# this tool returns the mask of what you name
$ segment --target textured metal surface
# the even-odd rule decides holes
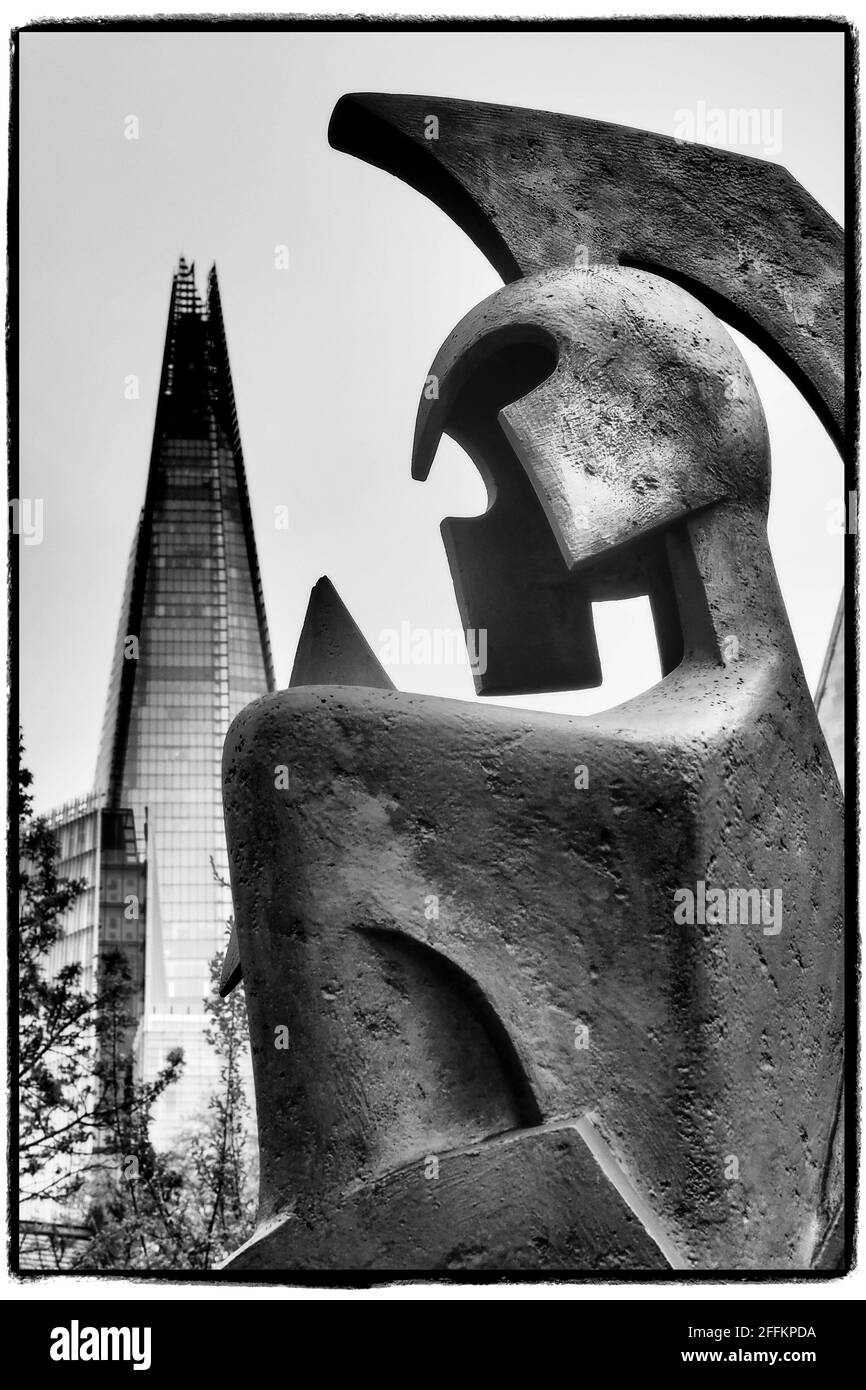
[[[618,709],[582,719],[476,706],[354,685],[357,663],[312,629],[297,668],[311,684],[251,705],[229,731],[224,760],[226,818],[255,1058],[262,1163],[260,1226],[231,1268],[430,1270],[799,1270],[839,1263],[842,1195],[842,797],[778,592],[766,532],[770,464],[766,422],[748,369],[713,311],[747,332],[793,377],[840,443],[843,419],[842,233],[783,169],[738,156],[576,118],[425,97],[344,97],[331,119],[330,142],[395,173],[440,204],[474,239],[510,284],[465,316],[432,365],[439,396],[420,405],[412,472],[425,478],[443,430],[464,446],[489,486],[488,512],[442,525],[464,626],[487,630],[488,664],[475,683],[486,694],[598,684],[592,602],[649,593],[665,679]],[[705,905],[688,921],[675,912],[685,889]],[[274,786],[274,769],[288,763],[291,779]]]
[[[842,229],[784,168],[765,161],[640,130],[567,115],[430,96],[360,93],[344,96],[335,108],[329,131],[331,145],[396,174],[439,205],[468,233],[506,281],[586,256],[590,263],[633,263],[678,281],[752,338],[793,378],[838,441],[844,432],[844,246]],[[428,140],[430,114],[438,120],[437,138]]]
[[[223,758],[226,819],[256,1072],[261,1158],[260,1228],[230,1268],[804,1270],[827,1249],[842,1193],[838,1149],[842,1032],[842,799],[777,588],[766,532],[770,464],[765,420],[745,362],[715,318],[678,287],[628,269],[543,273],[501,290],[460,324],[440,357],[440,402],[421,405],[415,465],[421,474],[454,410],[471,435],[478,400],[482,459],[489,436],[487,373],[499,347],[546,346],[557,371],[502,410],[508,449],[497,443],[490,473],[516,468],[547,520],[563,570],[585,598],[660,569],[658,618],[671,654],[669,674],[653,689],[595,718],[569,718],[340,685],[299,688],[254,703],[232,725]],[[677,893],[779,894],[778,919],[677,921]],[[276,790],[273,770],[290,765],[289,788]],[[588,498],[589,530],[571,525]]]
[[[580,688],[600,683],[601,675],[590,606],[597,601],[649,594],[665,674],[683,659],[669,562],[659,534],[702,507],[739,497],[766,506],[769,495],[768,441],[759,400],[743,359],[714,316],[688,295],[657,276],[616,266],[582,270],[564,267],[530,276],[494,294],[468,314],[447,340],[430,369],[438,385],[438,399],[421,398],[415,435],[413,475],[426,478],[443,430],[465,447],[486,480],[491,500],[483,517],[446,520],[442,529],[464,626],[487,630],[488,668],[474,677],[478,693],[505,694]]]
[[[307,685],[335,683],[393,690],[393,684],[352,618],[328,577],[322,576],[311,591],[288,688]],[[226,997],[243,979],[237,928],[233,925],[221,973],[219,994]]]
[[[289,683],[290,688],[304,685],[337,683],[375,688],[394,689],[393,683],[372,650],[329,579],[324,576],[318,580],[311,593]]]

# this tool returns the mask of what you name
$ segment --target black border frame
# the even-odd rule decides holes
[[[846,441],[843,454],[845,497],[857,492],[859,427],[860,186],[859,43],[850,20],[806,17],[651,16],[589,19],[507,19],[273,15],[242,15],[113,17],[34,21],[10,31],[9,180],[7,202],[7,318],[6,325],[8,498],[19,497],[18,342],[19,311],[18,276],[20,35],[47,32],[262,32],[550,31],[715,32],[834,32],[844,34],[846,333],[845,366]],[[7,878],[8,944],[8,1092],[10,1096],[7,1241],[8,1270],[20,1282],[92,1279],[153,1284],[369,1289],[400,1284],[492,1285],[503,1284],[685,1285],[704,1284],[812,1284],[844,1279],[854,1267],[860,1122],[858,1088],[860,943],[856,809],[859,802],[857,696],[857,533],[846,528],[844,547],[846,784],[845,853],[845,1058],[846,1132],[844,1165],[846,1204],[845,1258],[839,1271],[788,1271],[636,1272],[614,1277],[590,1271],[561,1272],[478,1271],[449,1273],[410,1271],[341,1271],[221,1273],[217,1271],[29,1271],[18,1267],[19,1216],[11,1156],[16,1150],[18,1099],[13,1079],[17,1061],[17,1013],[12,985],[16,963],[17,882],[10,866]],[[10,791],[17,787],[18,684],[18,552],[9,515],[9,545],[7,778]],[[14,795],[10,795],[7,825],[7,862],[17,864],[18,831]]]

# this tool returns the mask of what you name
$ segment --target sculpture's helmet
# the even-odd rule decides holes
[[[485,517],[445,521],[443,530],[464,622],[488,628],[489,650],[501,652],[497,671],[475,684],[484,694],[593,685],[601,679],[589,610],[591,599],[652,590],[654,557],[665,531],[698,510],[731,499],[766,511],[769,498],[769,442],[763,410],[747,364],[719,320],[687,292],[654,274],[615,266],[584,269],[568,266],[542,272],[503,287],[471,311],[446,340],[431,369],[417,416],[412,475],[426,479],[443,431],[463,445],[481,470],[492,497]],[[538,669],[516,650],[520,641],[562,649]],[[562,646],[562,621],[569,623],[568,648]]]

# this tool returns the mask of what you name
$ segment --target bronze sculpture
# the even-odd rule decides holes
[[[466,1271],[803,1270],[820,1263],[841,1208],[842,798],[795,650],[766,540],[770,453],[762,409],[745,362],[712,311],[724,299],[776,344],[777,356],[842,435],[841,259],[833,225],[781,170],[698,148],[676,156],[659,138],[567,118],[423,98],[344,98],[332,121],[331,141],[395,170],[451,210],[513,282],[466,315],[430,369],[439,394],[419,405],[412,472],[426,477],[442,431],[453,434],[479,466],[492,494],[488,512],[442,526],[464,626],[487,629],[490,660],[475,685],[487,694],[585,686],[600,679],[589,605],[598,598],[650,593],[664,680],[617,710],[575,719],[397,693],[326,586],[316,588],[290,691],[255,702],[234,722],[226,744],[223,782],[240,955],[226,966],[225,989],[244,974],[253,1042],[261,1149],[260,1227],[228,1269]],[[721,212],[693,195],[710,158],[717,202],[787,189],[788,205],[757,246],[751,267],[738,277],[720,247],[675,243],[654,193],[639,207],[613,157],[621,142],[644,149],[650,171],[701,226]],[[787,232],[800,224],[812,263],[797,280],[809,313],[783,314]],[[608,179],[579,205],[592,247],[588,265],[574,263],[567,198],[587,189],[583,156]],[[440,112],[436,151],[421,144],[427,111]]]

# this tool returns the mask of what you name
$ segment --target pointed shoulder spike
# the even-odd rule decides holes
[[[289,684],[290,688],[309,685],[335,684],[394,690],[395,686],[351,616],[328,577],[321,577],[312,590]]]

